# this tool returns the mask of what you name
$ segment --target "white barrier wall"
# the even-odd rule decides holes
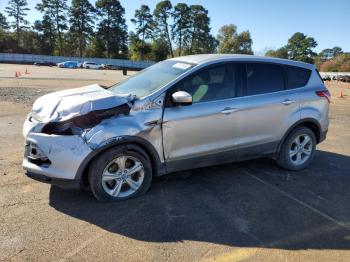
[[[155,62],[147,61],[134,61],[123,59],[109,59],[105,58],[73,57],[54,56],[42,55],[23,54],[9,53],[0,53],[0,62],[30,63],[46,61],[49,62],[58,63],[66,61],[75,61],[82,62],[86,61],[93,62],[100,64],[108,64],[117,66],[122,67],[130,68],[141,69],[151,66]]]
[[[320,75],[323,76],[329,76],[331,77],[340,75],[344,76],[345,75],[349,75],[350,77],[350,72],[320,72]]]

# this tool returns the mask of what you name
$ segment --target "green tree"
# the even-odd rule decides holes
[[[168,51],[171,55],[171,57],[174,57],[174,54],[172,44],[170,31],[169,26],[169,19],[171,18],[172,10],[172,5],[170,1],[169,0],[165,0],[158,3],[153,13],[156,27],[159,35],[161,39],[165,39],[168,49]],[[163,44],[161,44],[163,52],[164,42],[163,40],[159,40],[159,43],[157,44],[155,45],[159,46],[158,44],[162,43]]]
[[[219,53],[245,54],[253,54],[252,47],[252,40],[249,31],[244,31],[238,35],[237,31],[237,27],[233,24],[228,24],[230,25],[225,25],[220,28],[219,31],[217,38],[219,42],[219,46],[218,48]]]
[[[169,53],[169,49],[167,41],[163,38],[159,38],[159,39],[154,40],[151,45],[151,60],[158,61],[156,62],[161,61],[167,59],[167,57]]]
[[[336,47],[324,49],[318,54],[318,58],[319,56],[321,60],[327,60],[331,59],[336,56],[340,54],[343,54],[342,48],[335,46]]]
[[[16,39],[17,47],[19,47],[21,30],[29,28],[28,27],[29,22],[24,18],[27,14],[26,12],[30,10],[27,6],[28,4],[26,0],[9,0],[8,5],[5,9],[5,10],[10,18],[11,16],[14,20],[11,24],[12,28],[16,31]]]
[[[190,30],[191,32],[190,37],[191,37],[189,49],[189,54],[193,54],[210,53],[214,52],[216,47],[217,43],[216,39],[210,34],[210,19],[208,15],[208,10],[203,7],[204,6],[198,5],[190,5],[190,22],[191,26]]]
[[[189,40],[191,35],[191,15],[190,8],[187,4],[183,3],[178,3],[174,8],[172,15],[174,22],[171,28],[172,34],[172,38],[175,42],[177,44],[178,50],[178,54],[181,56],[184,48],[188,47],[190,43],[189,44]]]
[[[91,37],[89,42],[85,51],[86,56],[91,57],[104,57],[105,55],[105,44],[103,39],[97,34],[92,37]]]
[[[121,57],[120,53],[127,53],[127,28],[124,17],[125,13],[125,10],[122,6],[118,0],[98,0],[96,3],[97,12],[101,19],[98,25],[98,36],[104,43],[106,47],[106,55],[109,59],[110,57],[116,58]]]
[[[94,17],[93,16],[95,13],[95,9],[89,1],[90,0],[72,0],[72,3],[70,11],[70,35],[73,40],[77,40],[78,44],[78,52],[80,57],[83,57],[83,52],[87,45],[89,37],[93,34]]]
[[[64,51],[64,46],[63,31],[68,29],[67,24],[67,10],[68,12],[67,0],[41,0],[41,3],[36,4],[36,9],[43,13],[46,18],[43,24],[52,23],[53,25],[49,27],[54,29],[55,34],[57,34],[57,39],[59,50],[59,55],[63,55]]]
[[[141,59],[144,59],[144,54],[146,54],[146,47],[145,43],[146,39],[151,39],[153,38],[154,28],[154,23],[152,14],[150,12],[150,8],[146,5],[142,5],[140,8],[135,11],[135,15],[133,16],[136,18],[131,19],[131,22],[135,24],[136,28],[136,32],[137,36],[141,39],[140,46],[139,45],[141,55]]]
[[[282,47],[276,50],[268,50],[265,54],[265,56],[271,57],[275,57],[280,58],[288,59],[288,51],[286,47]]]
[[[0,30],[3,30],[4,31],[9,29],[9,25],[5,16],[1,13],[0,14]]]
[[[56,41],[55,29],[54,24],[50,16],[49,16],[45,14],[42,20],[41,21],[37,20],[34,22],[33,29],[38,33],[38,37],[40,40],[38,45],[38,49],[39,49],[41,54],[50,55],[52,55],[54,51],[55,47],[55,39]]]
[[[147,59],[148,60],[152,60],[152,56],[151,53],[152,49],[151,44],[148,43],[139,38],[139,36],[133,32],[129,32],[129,51],[130,59],[133,60],[143,60]]]
[[[313,48],[317,47],[317,42],[311,37],[309,37],[302,33],[298,32],[291,37],[288,41],[287,47],[289,56],[290,59],[309,63],[313,63],[314,62],[313,57],[317,54],[313,52]]]
[[[12,44],[13,39],[7,30],[9,29],[9,25],[5,16],[1,13],[0,14],[0,52],[6,52],[10,51]]]

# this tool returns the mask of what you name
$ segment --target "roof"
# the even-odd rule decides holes
[[[265,62],[278,63],[297,66],[312,69],[315,67],[311,64],[285,59],[276,58],[261,56],[250,55],[236,54],[201,54],[199,55],[193,55],[177,57],[171,59],[174,60],[179,61],[196,64],[201,64],[214,62],[227,61],[227,60],[232,61],[254,61]]]

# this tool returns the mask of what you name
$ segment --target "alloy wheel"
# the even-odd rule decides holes
[[[114,159],[108,163],[103,172],[102,177],[102,186],[106,193],[113,197],[118,198],[122,198],[127,197],[136,192],[141,186],[143,182],[145,174],[144,168],[140,160],[135,157],[131,156],[122,155]]]
[[[310,136],[306,134],[301,134],[303,135],[298,135],[292,142],[290,147],[289,154],[290,159],[293,164],[299,166],[305,163],[310,157],[312,153],[313,148],[313,144],[312,140]]]

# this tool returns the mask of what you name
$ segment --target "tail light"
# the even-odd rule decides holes
[[[326,98],[328,102],[329,103],[330,103],[331,95],[328,90],[324,90],[320,91],[317,91],[315,92],[317,96]]]

